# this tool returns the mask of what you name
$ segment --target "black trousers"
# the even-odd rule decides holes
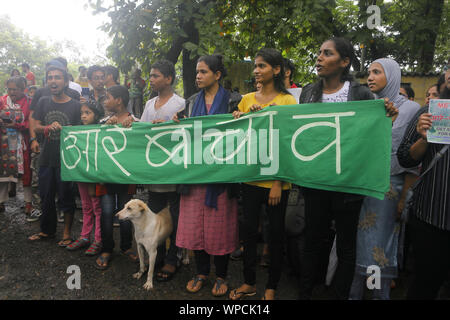
[[[52,235],[56,233],[57,225],[57,216],[55,198],[58,193],[58,200],[59,210],[65,213],[73,214],[75,210],[75,203],[72,192],[73,182],[69,182],[61,181],[60,168],[48,167],[40,167],[39,172],[39,189],[41,200],[42,215],[40,221],[41,231],[46,234]]]
[[[208,253],[203,250],[194,250],[195,257],[197,274],[208,276],[210,272],[210,263],[211,257]],[[217,255],[213,256],[214,258],[214,263],[216,272],[216,276],[225,279],[227,275],[228,264],[229,260],[229,254],[224,255]]]
[[[409,222],[410,237],[413,250],[414,267],[413,274],[413,279],[407,294],[407,299],[414,300],[426,300],[436,299],[441,286],[447,278],[450,268],[450,231],[441,230],[434,226],[420,220],[412,215]]]
[[[266,188],[243,184],[242,187],[244,218],[243,227],[243,241],[244,251],[243,255],[244,265],[244,275],[245,283],[252,286],[256,284],[257,246],[259,219],[262,205],[268,203],[270,189]],[[267,205],[266,209],[268,221],[268,241],[270,265],[268,269],[269,275],[266,289],[276,289],[277,285],[280,280],[283,262],[284,233],[285,227],[285,215],[289,191],[284,189],[279,205],[271,206]]]
[[[318,274],[318,270],[323,270],[323,262],[324,251],[329,254],[328,246],[331,221],[335,219],[336,235],[336,246],[338,259],[339,263],[332,284],[333,289],[337,299],[348,299],[348,297],[353,279],[355,269],[356,253],[356,245],[357,227],[359,219],[359,215],[363,199],[357,196],[352,196],[344,193],[304,188],[305,208],[305,244],[304,259],[300,276],[299,285],[300,299],[311,299],[313,288],[317,281]]]
[[[161,265],[162,263],[169,264],[175,267],[179,266],[178,265],[178,259],[177,255],[178,251],[178,247],[176,245],[176,236],[178,223],[179,213],[180,195],[176,192],[155,192],[149,191],[148,205],[150,209],[155,213],[159,212],[163,209],[169,204],[170,212],[172,220],[173,230],[170,236],[170,245],[166,255],[166,242],[162,243],[158,248],[156,261],[156,265]]]

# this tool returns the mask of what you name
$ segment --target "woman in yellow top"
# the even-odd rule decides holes
[[[259,217],[262,205],[266,203],[266,209],[269,222],[269,251],[270,265],[268,270],[269,275],[263,299],[272,300],[275,296],[275,291],[281,275],[283,259],[283,249],[285,214],[290,184],[280,181],[262,181],[258,182],[251,182],[243,184],[242,191],[244,215],[243,229],[244,259],[244,277],[245,283],[238,288],[231,291],[229,299],[238,300],[246,296],[252,296],[256,294],[256,286],[257,244],[258,235]],[[272,105],[288,105],[297,104],[295,98],[288,93],[284,85],[284,67],[282,55],[276,49],[264,48],[257,52],[255,59],[254,73],[256,82],[261,83],[262,87],[259,91],[244,95],[238,106],[239,110],[234,112],[233,117],[238,118],[245,113],[257,111]]]

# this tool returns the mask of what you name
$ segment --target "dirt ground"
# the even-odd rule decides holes
[[[101,299],[116,300],[214,300],[227,299],[226,297],[216,298],[211,295],[211,290],[214,279],[213,272],[202,290],[196,294],[188,293],[185,289],[185,285],[194,274],[194,267],[193,256],[189,265],[182,266],[172,281],[164,283],[154,282],[154,289],[149,291],[143,290],[146,274],[139,280],[133,279],[132,274],[138,270],[138,264],[132,262],[126,257],[121,255],[118,247],[119,239],[119,229],[115,228],[116,247],[113,260],[110,268],[104,271],[97,270],[94,266],[95,257],[86,257],[82,251],[70,252],[62,248],[58,247],[56,243],[61,237],[63,224],[59,223],[56,239],[39,242],[32,242],[27,240],[27,236],[40,231],[38,222],[26,222],[23,210],[23,194],[18,190],[17,196],[6,203],[6,211],[0,214],[0,300],[97,300]],[[277,298],[284,300],[297,300],[297,288],[295,278],[289,274],[285,267],[277,291]],[[229,261],[228,284],[230,288],[235,288],[243,282],[242,261]],[[81,273],[81,289],[69,290],[66,283],[71,274],[67,274],[67,268],[72,265],[79,266]],[[257,295],[247,300],[261,299],[267,276],[267,269],[257,266]],[[406,279],[400,278],[397,282],[397,288],[391,292],[392,299],[404,299]],[[72,235],[75,239],[81,231],[81,212],[77,210]],[[329,293],[323,288],[316,288],[313,299],[329,299]]]

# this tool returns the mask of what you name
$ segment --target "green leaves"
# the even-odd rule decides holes
[[[178,57],[183,48],[188,51],[191,59],[199,55],[216,52],[222,53],[229,62],[241,60],[248,56],[253,57],[257,50],[263,46],[272,46],[282,51],[285,56],[292,59],[298,68],[295,80],[305,83],[314,79],[315,53],[323,41],[332,36],[344,36],[351,40],[360,56],[359,44],[365,44],[366,66],[377,57],[391,55],[402,65],[408,64],[414,69],[418,60],[419,69],[430,68],[429,56],[421,53],[427,47],[436,47],[434,59],[436,66],[445,61],[444,57],[448,55],[449,13],[448,0],[394,0],[390,2],[367,0],[354,1],[350,0],[147,0],[115,0],[113,5],[108,8],[105,4],[111,1],[87,0],[96,12],[107,10],[111,18],[111,22],[104,26],[104,30],[115,36],[109,52],[114,53],[113,59],[125,73],[136,63],[142,64],[144,74],[149,71],[145,68],[160,57]],[[369,30],[366,25],[368,15],[366,11],[368,6],[375,3],[380,6],[381,12],[382,28]],[[440,21],[435,20],[440,7]],[[438,36],[431,42],[433,34]],[[422,59],[428,62],[421,65]]]

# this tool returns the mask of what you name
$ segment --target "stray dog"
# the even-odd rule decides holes
[[[148,290],[153,288],[153,278],[154,268],[158,245],[165,242],[166,238],[171,234],[173,228],[171,216],[168,207],[165,208],[158,213],[154,214],[142,200],[134,199],[127,203],[123,209],[115,215],[121,220],[129,220],[133,223],[134,227],[135,238],[137,245],[140,263],[139,271],[132,276],[135,278],[140,279],[146,269],[144,262],[145,251],[147,251],[149,258],[149,268],[147,280],[143,287]]]

